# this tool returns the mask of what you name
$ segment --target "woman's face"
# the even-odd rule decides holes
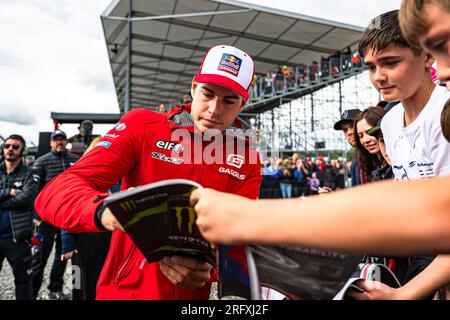
[[[359,121],[358,121],[356,127],[357,125],[357,134],[360,141],[362,145],[366,148],[369,153],[374,155],[378,153],[380,150],[378,140],[374,137],[366,133],[374,126],[370,126],[365,119],[363,119]]]

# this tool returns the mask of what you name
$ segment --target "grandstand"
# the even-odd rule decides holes
[[[255,73],[259,76],[250,90],[251,98],[245,110],[238,116],[245,125],[269,134],[277,133],[277,138],[267,137],[283,150],[315,150],[324,145],[328,149],[346,148],[341,137],[332,132],[330,124],[338,118],[341,111],[356,106],[345,104],[344,97],[348,97],[348,86],[357,94],[363,85],[357,76],[363,71],[360,59],[355,61],[354,53],[363,28],[356,26],[233,0],[155,0],[151,1],[137,0],[113,0],[101,16],[120,112],[125,112],[134,108],[143,107],[157,110],[162,103],[170,107],[180,103],[184,95],[189,94],[190,83],[200,64],[203,56],[209,47],[218,44],[234,45],[251,54],[255,61]],[[290,70],[282,75],[276,72],[281,68]],[[370,101],[362,101],[362,107],[368,106]],[[263,77],[269,72],[271,77]]]

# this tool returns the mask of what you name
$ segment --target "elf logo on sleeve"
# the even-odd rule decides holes
[[[156,147],[166,150],[172,150],[176,153],[179,154],[183,152],[184,150],[184,148],[182,144],[178,143],[174,143],[174,142],[158,140],[156,143]]]

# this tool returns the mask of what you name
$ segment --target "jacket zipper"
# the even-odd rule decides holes
[[[205,171],[205,167],[204,165],[200,165],[200,176],[203,177],[205,177],[204,173]],[[202,153],[208,145],[207,143],[202,141]],[[202,186],[204,186],[205,179],[203,178],[202,178],[201,183]],[[202,164],[203,162],[203,157],[202,155]],[[202,139],[203,141],[203,137],[202,135]]]
[[[16,235],[13,223],[11,212],[11,210],[8,210],[8,213],[11,227],[13,238],[13,242],[15,243],[17,242]],[[14,181],[14,176],[13,179],[10,185],[12,188]]]
[[[64,172],[66,169],[65,160],[62,154],[60,157],[63,169]]]
[[[116,287],[121,279],[122,279],[124,271],[126,267],[129,263],[131,259],[132,254],[133,254],[135,249],[135,245],[133,245],[130,251],[130,252],[123,263],[122,264],[119,269],[114,280],[114,285],[116,285]]]
[[[13,237],[13,242],[16,243],[17,241],[15,232],[13,223],[11,215],[11,213],[10,209],[8,213],[9,217],[11,226]]]

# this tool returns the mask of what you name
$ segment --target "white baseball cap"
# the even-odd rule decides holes
[[[254,73],[254,63],[250,55],[235,47],[226,45],[218,45],[209,49],[203,60],[198,73],[194,78],[194,82],[205,83],[210,83],[220,85],[229,88],[246,99],[249,97],[248,90],[252,81]]]

